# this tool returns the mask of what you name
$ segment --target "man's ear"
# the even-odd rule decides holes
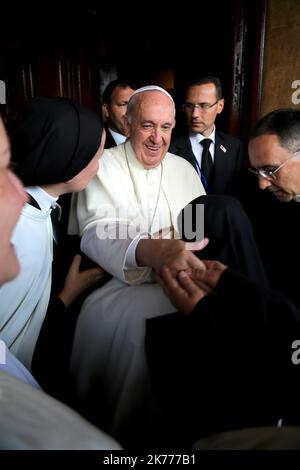
[[[109,108],[107,103],[103,103],[105,104],[102,104],[102,114],[106,121],[109,117]]]
[[[224,98],[220,100],[219,99],[218,105],[216,106],[218,106],[217,110],[217,114],[219,114],[223,111],[224,105],[225,103]]]
[[[125,136],[128,138],[130,138],[130,124],[126,115],[124,117],[124,126]]]

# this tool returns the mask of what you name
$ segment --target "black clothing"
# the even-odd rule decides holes
[[[243,189],[243,181],[245,177],[245,163],[243,154],[241,141],[222,132],[216,130],[215,137],[215,146],[214,161],[209,191],[210,194],[226,194],[235,196],[239,196]],[[195,157],[193,153],[191,144],[188,133],[179,135],[173,134],[171,142],[169,152],[173,153],[182,157],[191,163],[197,172],[197,166]]]
[[[109,130],[107,126],[105,126],[106,132],[106,138],[105,145],[105,149],[108,149],[117,146],[117,144],[113,138],[113,137]]]
[[[16,163],[15,172],[23,182],[25,186],[39,186],[64,182],[71,179],[84,169],[96,153],[100,145],[103,126],[101,119],[95,112],[66,98],[56,98],[36,97],[23,106],[11,131],[12,161]]]
[[[200,238],[196,233],[195,238],[187,237],[192,231],[195,231],[195,221],[197,205],[204,204],[204,236],[209,238],[209,243],[205,249],[194,253],[202,259],[218,260],[238,271],[248,276],[254,281],[258,282],[262,286],[269,287],[269,282],[257,247],[253,235],[253,228],[249,219],[238,200],[231,196],[221,195],[208,195],[201,196],[191,202],[181,213],[178,219],[178,225],[182,240],[193,241]]]
[[[202,436],[226,430],[257,426],[276,426],[279,420],[283,419],[283,425],[300,423],[300,416],[298,403],[299,391],[299,370],[292,360],[292,342],[300,338],[300,312],[287,298],[276,292],[262,287],[239,274],[227,269],[222,275],[213,295],[206,296],[198,303],[189,317],[178,313],[147,320],[146,350],[149,368],[155,393],[160,404],[166,412],[167,419],[172,431],[170,444],[191,445],[193,441]]]
[[[209,192],[209,190],[212,185],[213,168],[213,164],[212,157],[210,153],[209,148],[212,142],[211,139],[205,139],[201,140],[200,145],[202,145],[203,149],[201,159],[201,178],[205,189]]]
[[[270,282],[272,288],[279,291],[284,294],[300,308],[300,299],[299,280],[296,273],[300,264],[300,252],[299,248],[300,232],[300,203],[293,201],[283,203],[279,201],[268,191],[257,190],[253,193],[251,202],[248,212],[253,225],[255,236]]]

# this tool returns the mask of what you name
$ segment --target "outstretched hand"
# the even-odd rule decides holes
[[[198,251],[204,249],[208,243],[208,239],[206,238],[196,243],[185,243],[184,241],[176,239],[143,239],[138,242],[136,253],[136,257],[138,265],[151,267],[159,274],[163,266],[167,266],[175,277],[180,270],[193,269],[206,269],[206,268],[203,262],[193,254],[193,251]]]
[[[59,295],[59,296],[67,309],[70,306],[76,298],[88,288],[97,283],[104,276],[105,272],[101,267],[79,271],[80,267],[81,259],[81,255],[75,255],[66,277],[63,289]]]

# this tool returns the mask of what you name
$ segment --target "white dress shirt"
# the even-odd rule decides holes
[[[38,204],[40,206],[41,210],[45,212],[47,211],[57,203],[58,197],[51,196],[49,193],[45,191],[40,187],[35,186],[35,187],[29,186],[31,187],[26,187],[26,192],[32,196]]]
[[[112,130],[111,128],[108,128],[108,130],[112,136],[117,145],[124,143],[126,141],[127,137],[124,135]]]

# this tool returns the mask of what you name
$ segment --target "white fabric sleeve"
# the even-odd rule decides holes
[[[136,247],[140,238],[145,238],[149,235],[144,233],[137,235],[133,240],[129,237],[125,238],[116,238],[116,232],[121,233],[125,233],[126,226],[119,224],[104,229],[102,223],[98,223],[89,226],[83,233],[81,241],[81,251],[108,272],[122,281],[129,284],[139,284],[148,280],[152,269],[148,267],[138,267],[135,258],[135,253]]]
[[[140,269],[144,269],[144,267],[141,267],[137,265],[136,258],[136,249],[138,244],[141,239],[150,238],[150,234],[146,232],[140,234],[131,241],[130,245],[129,245],[125,256],[125,260],[124,269],[130,269],[135,268]]]

